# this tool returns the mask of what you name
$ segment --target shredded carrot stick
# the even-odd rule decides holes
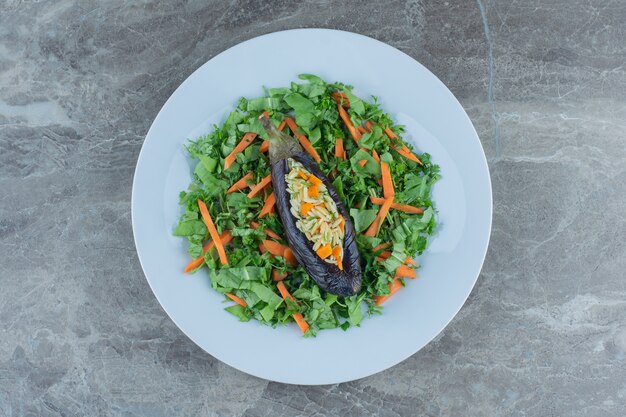
[[[388,285],[390,291],[390,295],[379,296],[375,296],[374,299],[376,305],[380,305],[382,304],[402,287],[402,283],[400,279],[396,278]]]
[[[303,334],[309,329],[309,325],[304,319],[301,313],[294,313],[292,316],[297,324],[301,330]],[[279,281],[277,284],[277,287],[284,300],[288,299],[295,302],[293,298],[286,288],[283,282]]]
[[[280,131],[282,131],[284,128],[286,124],[286,121],[284,120],[279,124],[278,129]]]
[[[337,261],[337,265],[340,270],[344,270],[343,269],[341,254],[341,246],[338,245],[333,248],[332,253],[335,258]]]
[[[247,307],[247,303],[242,299],[238,297],[231,293],[225,293],[225,295],[233,301],[242,306],[243,307]]]
[[[396,270],[395,277],[398,278],[402,277],[405,278],[416,278],[416,274],[415,270],[405,265],[400,265]]]
[[[248,194],[247,196],[248,198],[252,198],[255,196],[262,190],[271,182],[272,178],[271,174],[269,174],[261,180],[258,184],[254,186]]]
[[[309,186],[307,191],[309,197],[315,197],[319,196],[319,190],[317,186]]]
[[[270,116],[268,112],[267,111],[263,111],[262,114],[264,116],[267,118],[271,117]]]
[[[387,162],[382,161],[380,165],[381,165],[382,179],[383,192],[385,199],[393,198],[395,195],[395,191],[393,185],[392,178],[390,172],[389,166]]]
[[[294,120],[291,117],[287,116],[284,119],[284,120],[289,128],[293,134],[296,134],[297,132],[298,126]]]
[[[264,140],[261,145],[259,151],[263,153],[267,152],[269,149],[269,141],[265,140]]]
[[[388,259],[391,255],[391,252],[389,251],[384,251],[380,253],[378,257],[379,260],[384,260]]]
[[[236,191],[240,191],[249,186],[247,182],[253,180],[253,175],[252,173],[248,173],[245,175],[239,180],[232,185],[227,191],[227,193],[232,193]]]
[[[361,160],[357,163],[362,167],[363,167],[367,164],[368,160],[366,159],[362,159],[364,160]]]
[[[262,243],[263,247],[271,254],[275,256],[279,256],[283,257],[285,250],[289,248],[288,247],[280,243],[274,241],[268,240],[263,240]]]
[[[317,255],[322,259],[325,259],[329,257],[333,252],[332,248],[329,244],[325,244],[325,245],[319,247],[316,251]]]
[[[276,200],[274,192],[271,192],[266,201],[259,214],[259,217],[262,217],[266,215],[271,215],[276,202]]]
[[[376,235],[382,223],[386,217],[394,199],[390,198],[385,200],[378,213],[374,221],[366,231],[365,234],[367,236],[371,236],[372,237]]]
[[[361,139],[361,134],[354,126],[348,114],[344,109],[342,106],[338,105],[338,110],[339,114],[343,121],[354,140],[357,142]]]
[[[243,137],[241,141],[237,144],[233,150],[225,159],[224,165],[224,169],[228,169],[236,159],[236,155],[246,149],[248,145],[252,142],[257,135],[252,132],[247,132]]]
[[[311,209],[315,206],[313,203],[305,202],[301,204],[300,211],[302,215],[303,216],[307,216]]]
[[[367,133],[367,130],[362,126],[358,126],[357,129],[359,132],[359,133],[363,134]]]
[[[408,213],[419,214],[423,213],[425,211],[422,209],[414,206],[397,203],[393,202],[390,208],[400,211]],[[370,200],[373,204],[380,205],[384,204],[385,200],[384,198],[370,197]]]
[[[343,144],[343,139],[341,138],[337,138],[335,144],[335,157],[345,160],[346,156]]]
[[[390,139],[397,139],[397,137],[393,131],[388,127],[387,126],[384,130],[387,135]]]
[[[378,250],[384,249],[388,247],[392,246],[392,243],[380,243],[380,244],[373,248],[372,251],[375,252],[380,251]]]
[[[345,220],[342,216],[341,219],[341,220],[339,224],[339,229],[342,231],[340,232],[345,232]]]
[[[330,94],[338,105],[342,105],[343,107],[348,108],[350,107],[350,103],[349,99],[345,93],[343,92],[336,91]]]
[[[366,128],[368,132],[372,131],[373,125],[373,123],[369,120],[368,119],[365,123],[365,128]]]
[[[407,256],[405,259],[405,264],[410,265],[414,265],[416,264],[415,260]]]
[[[291,266],[298,266],[298,262],[291,248],[287,247],[284,251],[283,256]]]
[[[267,228],[265,230],[264,228],[264,233],[269,236],[275,239],[280,240],[281,240],[281,237],[276,233],[271,230],[272,229]],[[260,224],[256,222],[251,222],[250,224],[253,229],[258,229],[256,228],[260,227]]]
[[[372,149],[372,156],[377,163],[379,163],[381,162],[380,158],[375,149]]]
[[[204,255],[214,246],[214,242],[210,241],[203,246],[203,255],[196,258],[189,262],[189,264],[185,267],[184,272],[187,273],[195,269],[203,264],[204,260]],[[228,231],[224,231],[220,236],[220,240],[223,245],[227,245],[232,239],[232,234]]]
[[[306,136],[300,134],[296,134],[296,136],[305,151],[307,151],[316,162],[319,163],[321,162],[321,158],[315,149]]]
[[[401,147],[395,147],[394,149],[402,156],[408,159],[421,165],[423,165],[423,164],[419,158],[404,145]]]
[[[307,179],[309,178],[307,174],[306,174],[300,170],[298,170],[298,175],[305,180],[309,180]]]
[[[219,255],[220,260],[223,265],[228,265],[228,259],[225,252],[224,246],[220,238],[220,236],[214,224],[206,205],[202,200],[198,199],[198,205],[204,222],[214,243],[216,248]]]
[[[273,281],[277,281],[276,282],[284,280],[287,276],[288,274],[285,272],[278,272],[278,270],[274,269],[272,269],[272,277]]]
[[[318,163],[320,163],[321,159],[319,155],[315,149],[306,136],[302,135],[304,134],[297,133],[298,127],[295,121],[290,117],[286,116],[284,120],[289,127],[292,132],[296,137],[305,151],[310,154],[313,159]]]

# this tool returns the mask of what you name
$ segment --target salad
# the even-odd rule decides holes
[[[267,88],[264,96],[251,99],[241,98],[224,123],[209,134],[189,143],[187,149],[191,158],[197,161],[189,189],[180,193],[180,203],[185,209],[173,234],[187,238],[191,259],[184,272],[207,272],[213,289],[223,294],[229,303],[226,310],[243,321],[254,319],[271,326],[295,322],[305,336],[315,336],[320,329],[358,327],[365,316],[381,313],[383,303],[405,285],[405,279],[417,278],[415,257],[425,250],[436,225],[430,187],[439,179],[439,167],[431,162],[428,153],[417,154],[402,138],[403,127],[395,124],[373,96],[370,103],[355,96],[350,86],[342,83],[329,83],[314,75],[304,74],[299,77],[302,81],[283,88]]]

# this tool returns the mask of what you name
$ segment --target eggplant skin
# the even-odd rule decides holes
[[[278,212],[284,227],[288,242],[297,260],[316,283],[325,291],[341,296],[353,296],[360,290],[362,273],[359,253],[357,248],[355,231],[348,213],[329,180],[322,172],[314,161],[304,152],[298,152],[290,157],[299,162],[310,172],[322,180],[336,204],[338,211],[345,219],[343,271],[335,265],[325,262],[314,252],[312,244],[296,226],[296,218],[290,213],[290,195],[287,190],[287,185],[285,177],[289,171],[287,159],[280,159],[272,164],[272,179]]]

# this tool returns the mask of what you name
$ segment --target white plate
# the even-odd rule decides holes
[[[458,312],[474,286],[486,253],[491,229],[492,205],[490,178],[484,153],[474,128],[460,104],[442,82],[412,58],[388,45],[358,34],[325,29],[301,29],[268,34],[242,43],[216,56],[193,73],[172,95],[160,111],[147,134],[136,166],[132,198],[132,218],[135,241],[140,261],[151,288],[168,315],[186,335],[207,352],[237,369],[265,379],[294,384],[327,384],[348,381],[374,374],[398,363],[416,352],[434,338]],[[385,304],[384,315],[363,320],[360,328],[321,331],[316,338],[302,338],[295,324],[274,329],[254,322],[241,323],[224,310],[223,297],[211,289],[206,271],[187,276],[181,272],[189,260],[183,239],[171,236],[180,212],[178,193],[190,184],[192,167],[183,147],[188,139],[209,132],[212,124],[222,122],[241,96],[254,97],[263,94],[262,86],[281,87],[295,81],[300,73],[316,74],[329,81],[341,81],[354,86],[356,94],[364,98],[375,95],[396,120],[407,127],[407,137],[420,152],[428,152],[441,168],[442,178],[433,189],[440,227],[429,248],[420,258],[419,279],[411,281]]]

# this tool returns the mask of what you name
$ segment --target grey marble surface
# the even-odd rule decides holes
[[[40,1],[3,0],[0,11],[0,416],[122,415],[127,416],[323,416],[626,416],[626,41],[626,5],[623,1],[549,0],[336,2],[176,1]],[[270,383],[233,370],[197,348],[170,321],[150,291],[137,260],[131,232],[130,195],[134,165],[148,127],[167,97],[193,70],[224,49],[260,34],[296,27],[327,27],[359,32],[391,44],[423,63],[455,92],[477,128],[489,161],[494,191],[494,218],[491,244],[481,276],[468,302],[448,328],[423,350],[389,370],[361,380],[333,386],[301,387]]]

